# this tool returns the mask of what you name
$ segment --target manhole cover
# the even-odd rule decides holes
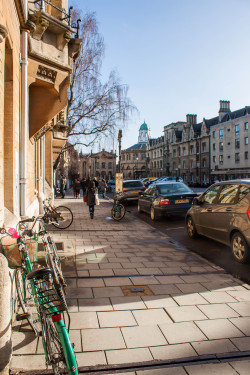
[[[130,286],[121,286],[121,288],[125,296],[149,296],[154,295],[154,294],[150,288],[146,285],[140,285],[134,286],[128,285]]]
[[[58,252],[63,252],[64,250],[64,246],[63,242],[56,242],[55,244],[57,248]],[[38,243],[38,251],[44,251],[43,247],[43,243]]]

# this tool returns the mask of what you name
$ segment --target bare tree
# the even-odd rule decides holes
[[[67,114],[69,127],[68,134],[70,137],[70,143],[74,145],[81,144],[88,146],[93,143],[102,135],[117,134],[119,129],[124,126],[130,114],[136,109],[127,96],[128,87],[121,84],[117,74],[113,70],[104,84],[100,73],[102,61],[104,54],[104,44],[102,36],[99,34],[95,14],[86,14],[81,23],[81,31],[80,35],[82,42],[80,54],[74,64],[68,95],[68,112]],[[79,18],[79,14],[75,15]]]

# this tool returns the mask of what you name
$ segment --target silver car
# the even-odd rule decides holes
[[[122,196],[122,200],[126,201],[131,200],[137,200],[140,192],[142,192],[146,189],[143,183],[139,180],[123,180],[123,187]]]
[[[191,207],[186,215],[186,222],[187,232],[190,238],[195,238],[198,234],[203,235],[226,245],[231,246],[233,256],[239,263],[248,263],[250,260],[250,179],[243,179],[239,180],[233,180],[220,182],[215,184],[210,187],[199,197],[194,199]]]

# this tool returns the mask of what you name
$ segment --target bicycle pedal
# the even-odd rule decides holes
[[[27,319],[31,316],[29,313],[24,313],[20,314],[16,314],[16,319],[17,321],[21,321]]]

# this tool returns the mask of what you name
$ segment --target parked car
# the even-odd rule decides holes
[[[163,177],[159,177],[152,181],[150,181],[150,184],[155,183],[168,181],[183,182],[183,179],[181,177],[167,176],[161,176]]]
[[[152,181],[156,179],[156,177],[145,177],[147,178],[143,178],[139,180],[145,185],[145,183],[147,183]]]
[[[158,217],[173,214],[185,214],[191,206],[193,199],[198,196],[191,189],[181,182],[176,182],[166,181],[164,182],[159,182],[153,183],[147,188],[145,192],[141,193],[138,200],[138,212],[144,211],[150,214],[152,220],[154,220]]]
[[[246,263],[250,261],[250,179],[243,179],[241,180],[235,180],[219,182],[210,187],[198,198],[194,199],[191,207],[186,216],[186,222],[187,232],[190,238],[195,238],[198,234],[203,235],[226,245],[231,246],[233,256],[239,263]]]
[[[140,192],[142,192],[146,189],[143,183],[139,180],[124,180],[123,183],[123,193],[122,191],[123,196],[122,200],[126,201],[127,200],[137,200]]]
[[[115,180],[111,180],[107,182],[107,193],[112,192],[114,192],[115,186]]]

